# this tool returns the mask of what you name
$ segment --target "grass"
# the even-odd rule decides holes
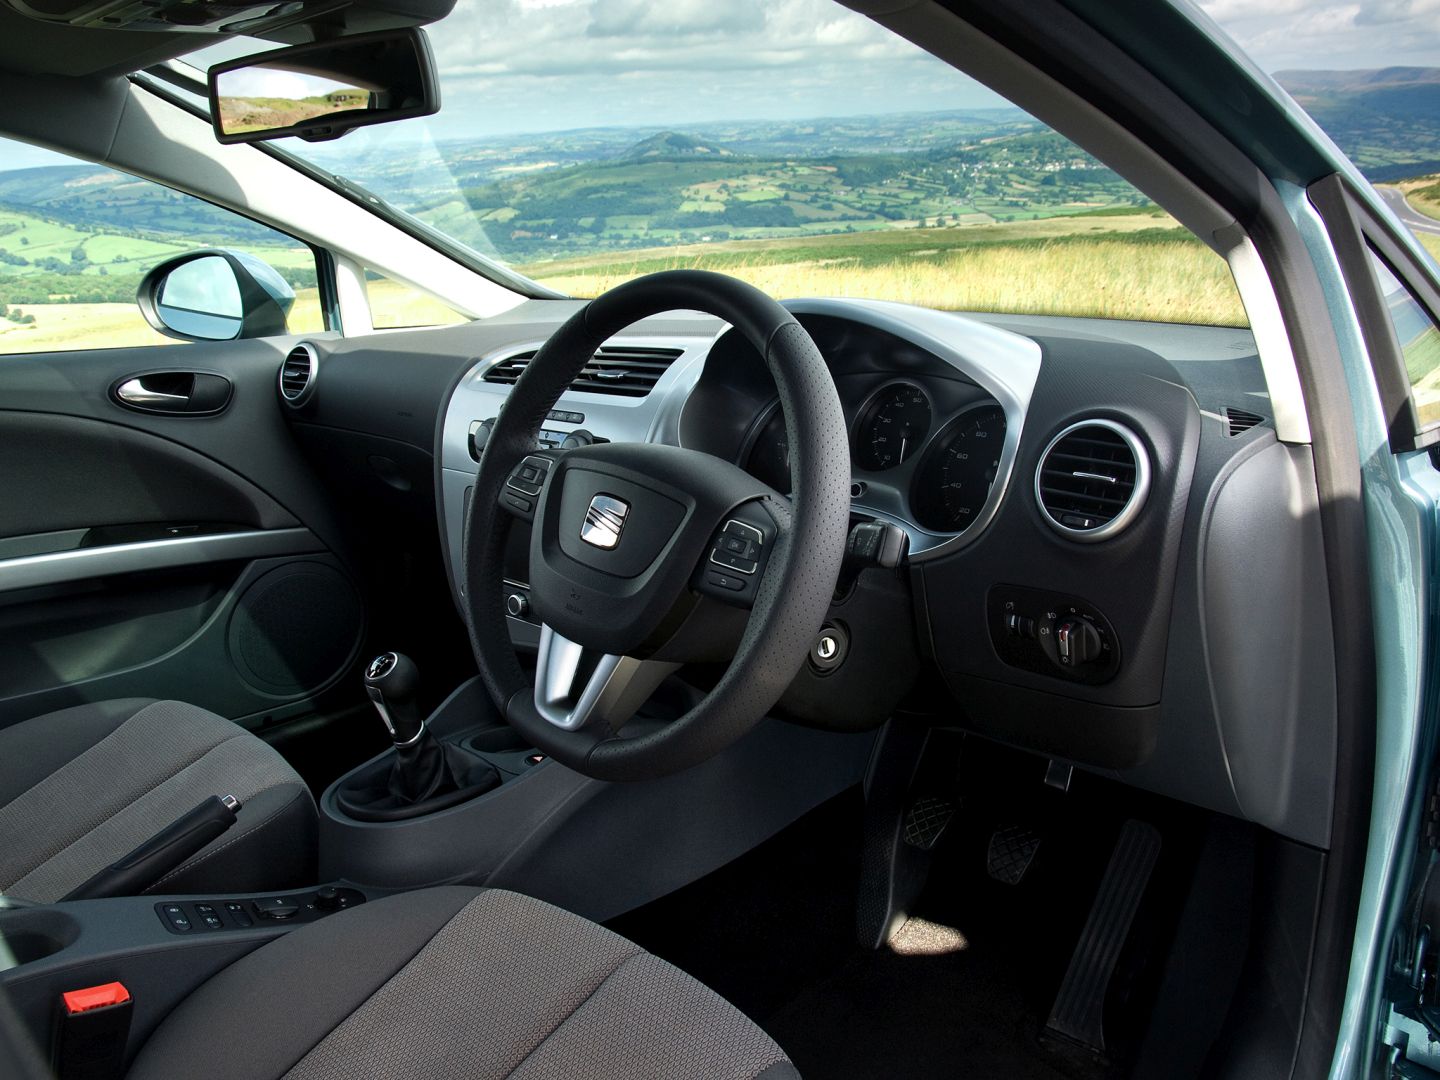
[[[1414,209],[1432,218],[1440,219],[1440,176],[1432,175],[1401,182],[1395,185],[1404,192],[1407,200]]]
[[[1128,215],[1109,220],[1074,217],[1043,222],[961,229],[895,230],[878,233],[658,249],[532,265],[521,269],[543,283],[574,295],[592,296],[647,272],[683,268],[714,269],[737,276],[778,297],[825,296],[886,299],[951,310],[980,310],[1245,326],[1246,317],[1227,266],[1218,256],[1180,230],[1156,230],[1153,217]]]
[[[33,324],[23,325],[0,318],[0,354],[13,354],[183,344],[178,340],[160,334],[146,323],[135,304],[93,303],[74,304],[12,304],[10,310],[35,317]],[[289,317],[289,330],[294,333],[318,332],[324,327],[317,289],[299,291]]]

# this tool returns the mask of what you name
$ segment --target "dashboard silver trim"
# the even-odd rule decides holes
[[[1111,538],[1129,527],[1145,506],[1151,483],[1151,464],[1147,449],[1135,432],[1118,422],[1106,418],[1094,417],[1080,420],[1066,426],[1049,441],[1037,460],[1033,482],[1036,505],[1047,525],[1067,539],[1081,543],[1095,543]],[[1127,502],[1112,520],[1094,529],[1078,529],[1064,525],[1053,517],[1045,505],[1041,489],[1041,476],[1046,460],[1057,444],[1072,433],[1088,427],[1100,427],[1114,432],[1125,442],[1136,462],[1135,485]],[[1076,472],[1071,475],[1110,480],[1096,474]]]
[[[1041,347],[1029,338],[956,314],[887,301],[869,300],[804,299],[785,302],[784,306],[794,314],[843,318],[884,330],[930,352],[990,394],[1005,411],[1006,431],[996,478],[975,520],[960,534],[944,534],[928,531],[915,523],[855,500],[852,508],[898,525],[910,535],[910,563],[926,562],[954,552],[978,540],[998,512],[1012,481],[1025,419],[1041,367]]]

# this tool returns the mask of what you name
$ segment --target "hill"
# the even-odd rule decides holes
[[[640,161],[657,159],[710,158],[733,157],[735,152],[720,145],[707,142],[698,138],[672,131],[664,131],[641,140],[618,157],[623,161]]]
[[[1275,77],[1371,180],[1392,180],[1440,170],[1440,67],[1392,67],[1374,70],[1277,72]]]
[[[452,208],[445,227],[459,227],[465,219],[478,222],[496,251],[507,260],[524,260],[675,244],[995,223],[1145,204],[1118,175],[1032,120],[1019,125],[1008,114],[987,124],[971,121],[965,134],[946,144],[928,139],[905,151],[782,156],[738,153],[702,136],[670,131],[655,134],[609,158],[523,172],[465,189],[466,208]]]

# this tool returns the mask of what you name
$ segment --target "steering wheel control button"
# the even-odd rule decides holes
[[[848,634],[838,625],[827,625],[821,629],[810,649],[809,660],[813,669],[822,674],[827,674],[840,666],[845,660],[849,646]]]
[[[1000,585],[992,588],[987,601],[987,620],[995,652],[1006,665],[1038,674],[1094,685],[1108,682],[1116,676],[1122,663],[1116,632],[1104,615],[1080,598],[1016,586]]]
[[[711,552],[710,562],[743,575],[754,575],[758,569],[765,538],[763,531],[757,527],[732,518],[723,527]]]
[[[722,550],[718,547],[711,553],[711,562],[748,575],[754,574],[757,568],[756,562],[752,559],[746,559]]]
[[[297,900],[290,898],[265,898],[254,901],[254,905],[261,918],[281,921],[293,918],[300,910],[300,904]]]
[[[736,576],[723,573],[712,569],[707,576],[707,581],[716,587],[730,591],[742,591],[748,586],[746,579]]]
[[[537,457],[526,457],[516,468],[507,479],[506,484],[508,488],[532,498],[539,495],[548,476],[550,465],[548,459]]]

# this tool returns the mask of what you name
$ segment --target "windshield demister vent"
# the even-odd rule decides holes
[[[1227,433],[1229,437],[1236,437],[1265,422],[1266,418],[1250,411],[1233,407],[1225,407],[1224,414],[1227,425]]]

